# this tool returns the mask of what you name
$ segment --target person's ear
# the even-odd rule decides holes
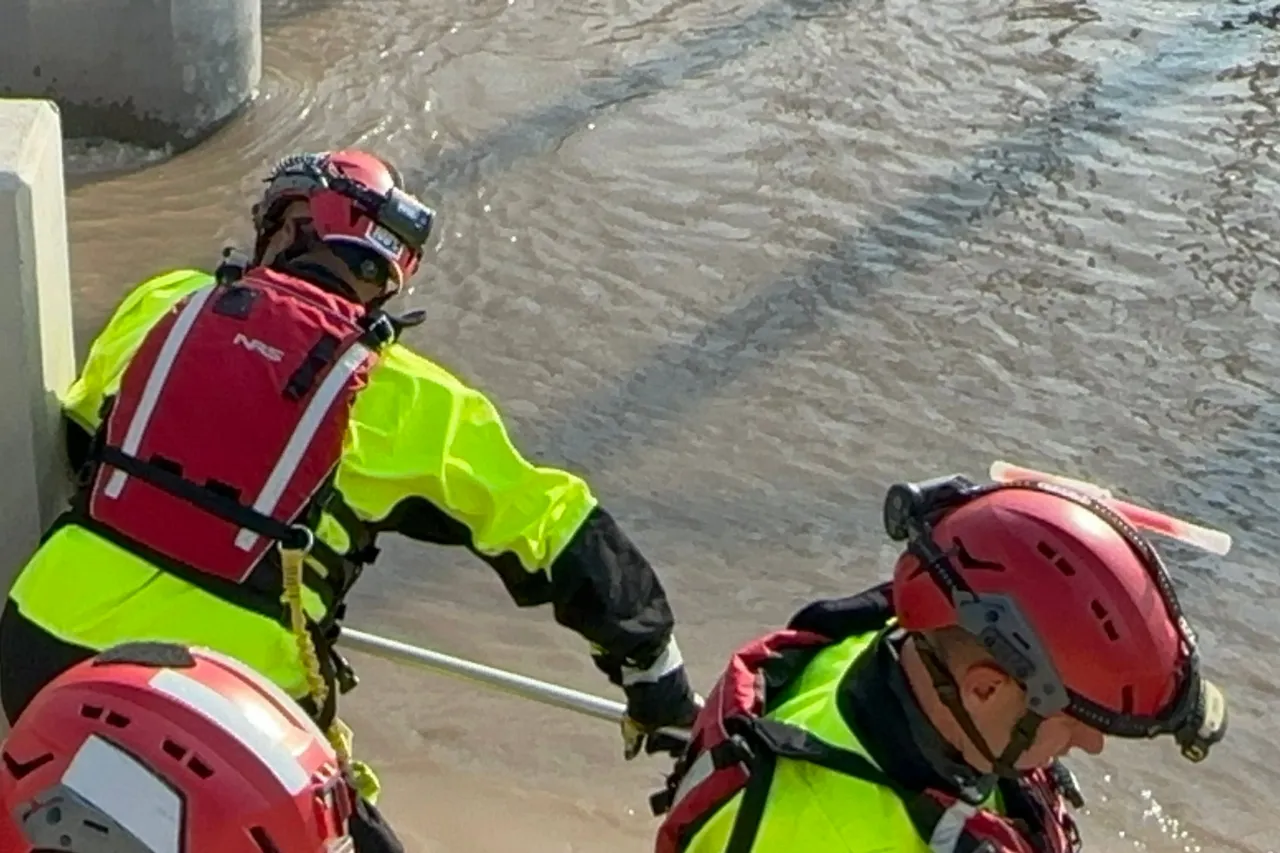
[[[273,244],[278,247],[287,247],[292,245],[296,239],[297,221],[293,217],[287,216],[283,216],[277,228],[276,232],[272,238]]]
[[[959,685],[964,704],[971,708],[979,708],[1002,700],[1009,687],[1013,686],[1013,680],[996,666],[986,663],[979,663],[969,666],[959,679]]]

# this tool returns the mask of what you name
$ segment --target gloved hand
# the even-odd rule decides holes
[[[647,754],[666,753],[677,758],[685,749],[685,740],[657,731],[665,727],[688,728],[692,725],[703,705],[703,699],[691,688],[678,646],[673,638],[665,650],[651,665],[644,669],[625,666],[621,667],[621,683],[627,699],[627,716],[622,723],[625,760],[633,760],[642,750]]]

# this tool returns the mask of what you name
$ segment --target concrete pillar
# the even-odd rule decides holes
[[[0,97],[33,97],[54,99],[62,110],[64,134],[74,137],[95,136],[152,146],[172,144],[179,149],[196,143],[246,104],[261,78],[261,0],[0,0]]]
[[[6,595],[13,578],[35,549],[43,529],[65,505],[70,485],[56,395],[74,380],[75,370],[60,119],[56,107],[48,101],[0,99],[0,395],[0,591]]]

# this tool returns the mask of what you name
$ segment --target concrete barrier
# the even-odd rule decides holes
[[[229,118],[250,99],[261,78],[261,0],[0,0],[0,96],[52,98],[61,107],[65,135],[103,137],[151,146],[171,144],[180,149],[197,142]]]
[[[64,455],[56,394],[74,380],[75,366],[63,173],[61,122],[57,108],[49,101],[0,99],[0,385],[6,392],[0,412],[0,590],[6,595],[14,576],[34,550],[44,528],[64,506],[70,483]]]

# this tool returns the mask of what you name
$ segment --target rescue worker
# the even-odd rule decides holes
[[[656,844],[657,853],[769,853],[817,851],[860,853],[1063,853],[1079,849],[1079,835],[1066,804],[1082,805],[1079,790],[1060,759],[1071,749],[1098,754],[1107,735],[1130,738],[1172,734],[1186,758],[1199,762],[1226,733],[1226,704],[1221,692],[1200,675],[1197,649],[1161,559],[1133,521],[1093,497],[1033,478],[981,486],[958,476],[889,489],[884,520],[891,539],[907,543],[889,582],[849,598],[814,602],[799,612],[785,629],[756,640],[736,653],[695,724],[690,746],[652,806],[665,817]]]
[[[494,403],[443,368],[397,342],[399,332],[422,316],[396,317],[383,307],[416,272],[432,230],[435,212],[401,188],[395,169],[367,152],[343,151],[289,157],[274,167],[252,212],[257,241],[248,259],[228,252],[214,275],[183,269],[149,279],[127,295],[92,346],[81,374],[63,398],[70,456],[80,475],[80,490],[17,578],[0,620],[0,693],[8,719],[15,720],[40,688],[67,667],[122,641],[159,640],[210,647],[245,662],[305,705],[349,760],[349,731],[336,719],[335,698],[356,680],[333,646],[349,589],[377,554],[376,538],[388,530],[426,542],[466,547],[493,568],[518,606],[553,604],[555,620],[584,637],[595,664],[624,691],[629,718],[623,728],[625,756],[662,749],[660,727],[689,725],[700,702],[687,680],[666,595],[654,570],[580,476],[523,459],[513,446]],[[361,791],[372,802],[378,785],[367,767],[351,761]]]
[[[262,676],[230,658],[205,650],[165,644],[135,644],[116,647],[68,669],[38,693],[1,746],[5,760],[0,768],[0,850],[11,853],[335,853],[350,850],[349,816],[357,800],[329,742],[304,711]]]

